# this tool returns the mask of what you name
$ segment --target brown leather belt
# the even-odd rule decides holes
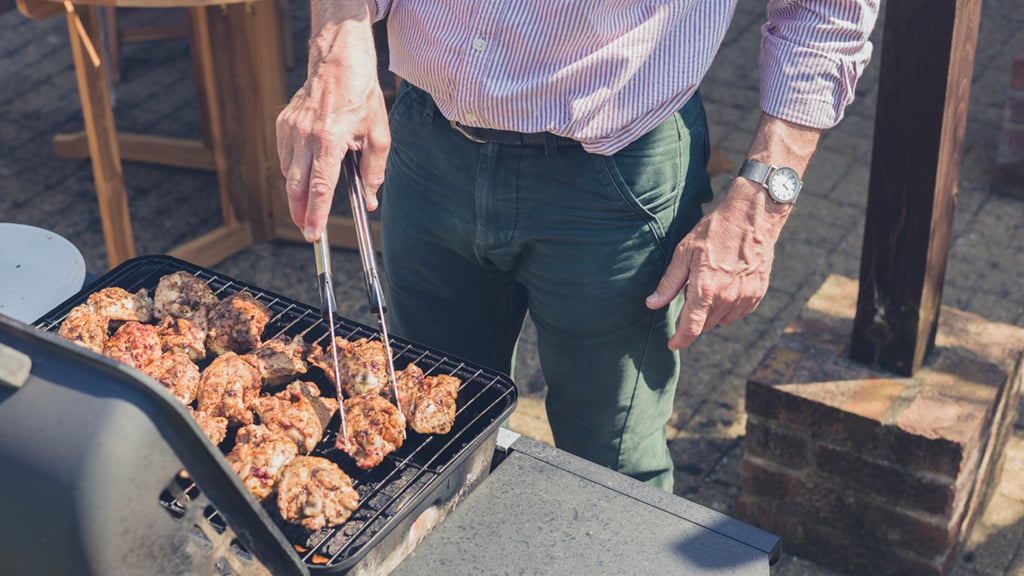
[[[511,146],[580,146],[578,141],[546,132],[536,133],[528,133],[473,127],[461,124],[454,120],[450,120],[452,128],[471,141],[479,143],[493,143]]]

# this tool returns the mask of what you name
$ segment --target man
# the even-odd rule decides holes
[[[776,243],[822,130],[837,124],[872,51],[868,38],[879,10],[876,0],[771,0],[762,33],[761,118],[742,169],[713,210],[703,216],[701,205],[712,197],[707,172],[708,134],[698,89],[732,17],[736,0],[506,2],[313,0],[308,80],[278,118],[279,151],[293,220],[311,242],[323,231],[344,154],[359,150],[368,208],[377,208],[376,192],[386,181],[382,213],[383,252],[394,333],[501,371],[511,371],[516,340],[527,310],[536,325],[541,366],[548,386],[547,411],[557,446],[670,491],[673,467],[664,436],[679,373],[678,353],[701,334],[751,314],[767,290]],[[391,68],[405,80],[388,119],[377,78],[371,21],[388,16]]]

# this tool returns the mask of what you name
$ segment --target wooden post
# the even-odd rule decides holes
[[[851,346],[851,357],[866,365],[912,376],[933,346],[950,240],[982,0],[888,0],[886,8],[870,182],[857,307]]]

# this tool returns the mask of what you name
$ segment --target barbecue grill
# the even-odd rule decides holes
[[[339,421],[335,414],[314,454],[334,460],[351,477],[361,502],[346,524],[312,533],[282,520],[271,503],[259,504],[224,461],[222,450],[210,444],[185,408],[161,385],[137,371],[69,343],[55,333],[68,312],[98,289],[114,286],[133,292],[146,287],[152,294],[161,276],[184,269],[206,282],[220,298],[246,290],[273,311],[263,339],[283,334],[328,346],[328,328],[315,308],[169,256],[146,256],[123,263],[29,326],[0,315],[0,468],[0,510],[0,574],[355,574],[398,562],[394,555],[411,546],[488,474],[499,426],[514,410],[518,392],[508,377],[398,337],[391,340],[397,370],[414,361],[427,374],[451,374],[462,380],[453,430],[447,435],[422,435],[409,430],[405,444],[373,469],[362,471],[334,445]],[[380,338],[376,329],[337,317],[336,334],[349,339]],[[316,369],[303,378],[317,383],[325,396],[334,396],[334,386]]]

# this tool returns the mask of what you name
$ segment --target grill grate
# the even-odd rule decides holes
[[[391,342],[396,371],[414,362],[427,374],[452,374],[461,380],[455,422],[448,435],[421,435],[409,429],[402,447],[386,457],[383,463],[370,470],[360,470],[346,454],[334,447],[340,420],[335,414],[313,455],[323,456],[337,463],[351,478],[360,498],[360,505],[345,524],[311,534],[282,520],[270,501],[264,507],[308,567],[330,568],[332,573],[351,567],[417,508],[441,484],[450,478],[452,471],[511,414],[517,400],[517,391],[508,377],[395,337]],[[133,293],[144,287],[152,295],[161,276],[184,269],[206,282],[220,298],[245,290],[271,309],[272,318],[264,330],[264,340],[278,335],[297,336],[326,348],[330,334],[317,309],[298,302],[168,256],[146,256],[122,264],[36,322],[36,328],[56,332],[72,307],[85,302],[89,294],[104,287],[118,286]],[[160,497],[161,504],[174,516],[183,519],[191,508],[188,503],[201,498],[201,491],[183,471]],[[360,338],[379,339],[378,330],[338,317],[335,324],[336,335],[352,340]],[[325,396],[336,396],[335,389],[318,368],[301,377],[318,385]],[[212,504],[203,510],[207,521],[218,531],[230,530]],[[264,389],[271,394],[285,385]],[[230,440],[222,448],[229,451]],[[209,359],[199,365],[205,367]]]

